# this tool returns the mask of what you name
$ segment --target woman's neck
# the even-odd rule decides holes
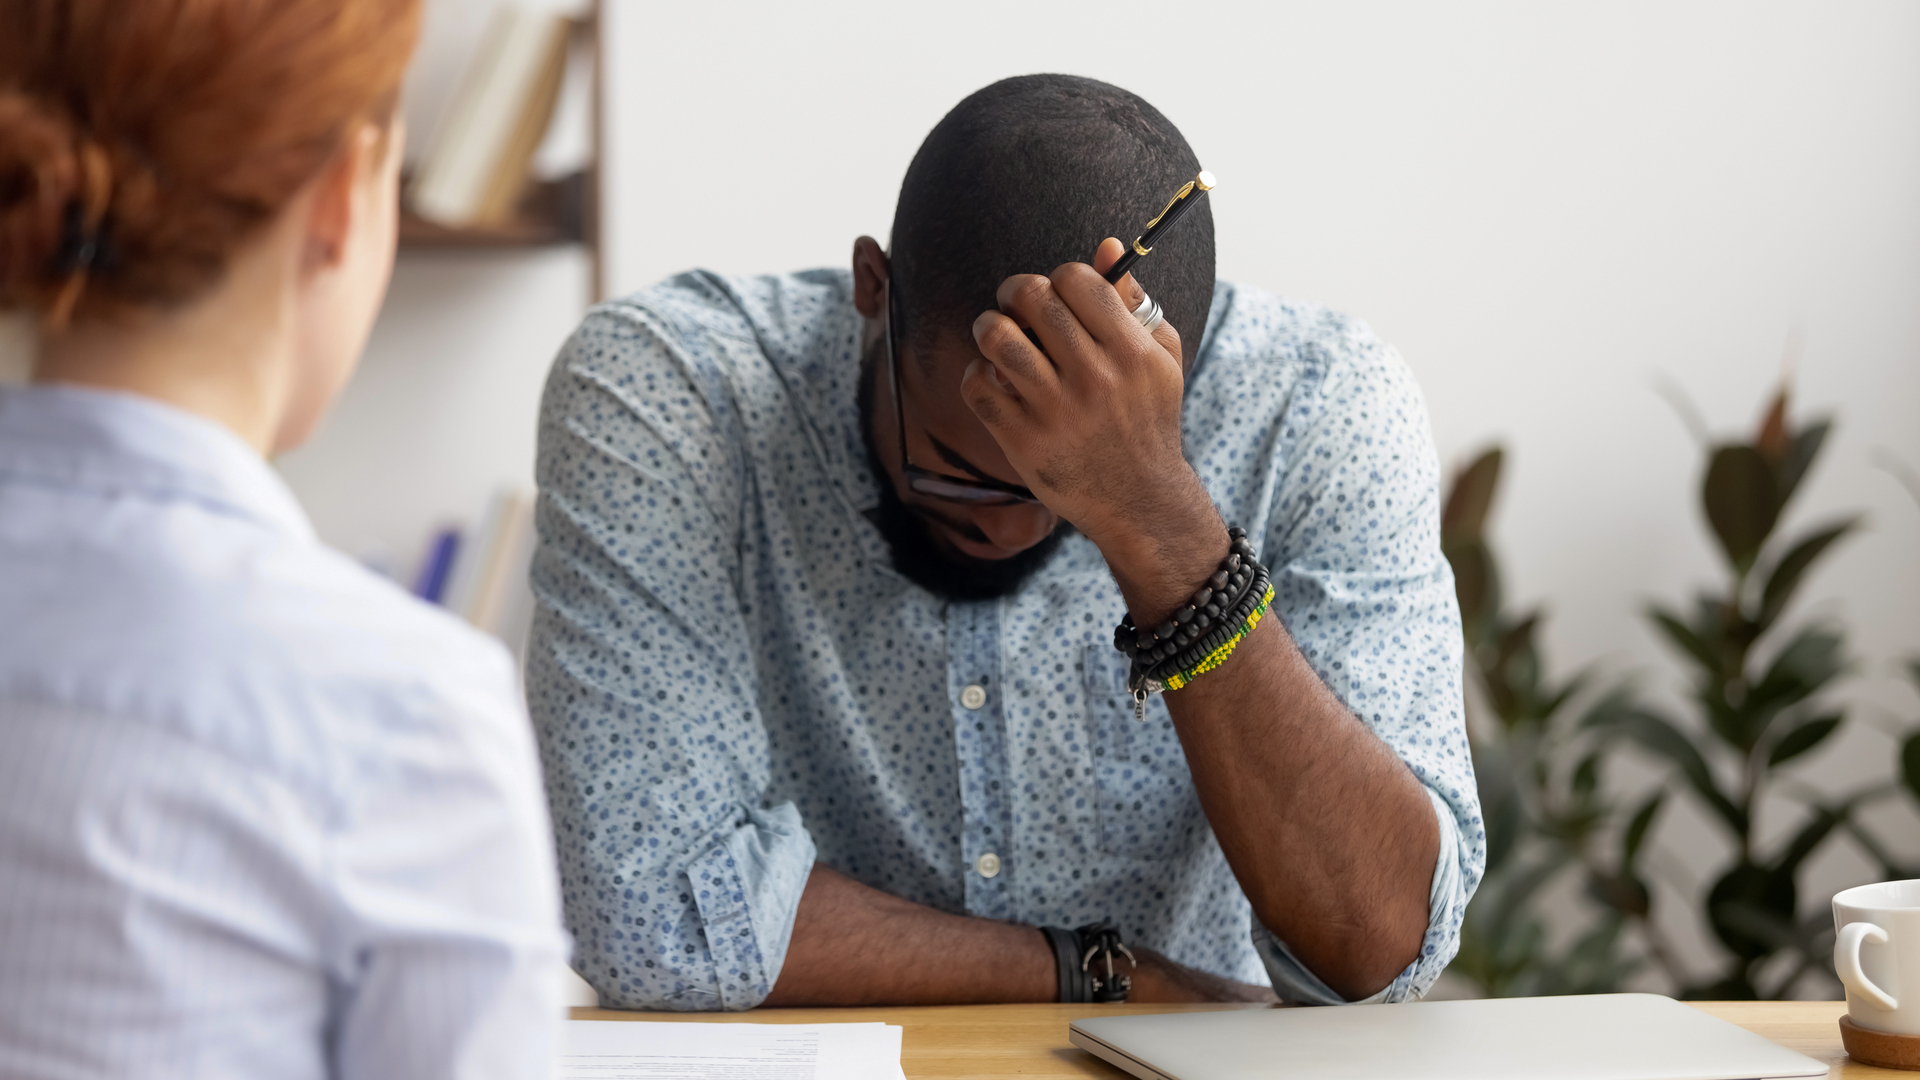
[[[138,394],[219,422],[266,456],[274,450],[291,396],[295,346],[287,261],[276,256],[273,243],[254,244],[230,265],[226,277],[215,289],[184,307],[147,316],[126,325],[95,320],[42,336],[33,372],[35,383],[62,383]]]

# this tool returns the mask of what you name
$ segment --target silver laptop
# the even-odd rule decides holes
[[[1316,1007],[1097,1017],[1071,1023],[1071,1042],[1143,1080],[1538,1080],[1750,1080],[1827,1075],[1827,1065],[1676,1001],[1649,993]]]

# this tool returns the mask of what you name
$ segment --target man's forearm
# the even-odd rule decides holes
[[[1032,927],[946,913],[875,890],[824,866],[815,865],[803,894],[782,970],[765,1006],[826,1006],[1049,1002],[1056,999],[1056,979],[1053,955],[1043,936]]]
[[[1226,664],[1166,696],[1204,811],[1256,915],[1323,981],[1349,1000],[1366,997],[1382,988],[1418,956],[1428,922],[1430,884],[1439,841],[1431,803],[1406,765],[1319,680],[1274,616],[1267,618],[1239,646]],[[1203,525],[1109,554],[1109,564],[1136,618],[1157,621],[1178,607],[1226,554],[1225,525]],[[1219,518],[1200,493],[1191,520],[1214,524]]]
[[[1229,663],[1170,696],[1169,703],[1203,807],[1255,913],[1328,986],[1351,1001],[1376,993],[1418,957],[1429,921],[1429,893],[1440,840],[1432,803],[1405,763],[1322,684],[1275,618],[1269,618],[1246,639]]]
[[[784,964],[766,1006],[914,1005],[1053,1002],[1057,997],[1056,966],[1050,946],[1035,927],[939,912],[866,886],[822,865],[815,865],[801,899]],[[1273,1001],[1273,992],[1181,966],[1135,944],[1132,1002]]]

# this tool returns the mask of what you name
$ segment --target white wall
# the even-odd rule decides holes
[[[1839,418],[1838,434],[1791,517],[1799,525],[1842,510],[1866,510],[1872,526],[1807,584],[1805,609],[1847,621],[1859,663],[1859,730],[1809,762],[1821,782],[1888,773],[1890,742],[1869,724],[1920,718],[1920,699],[1890,678],[1889,660],[1920,652],[1920,507],[1873,459],[1882,450],[1920,466],[1920,10],[1909,2],[1349,3],[1071,4],[985,0],[961,6],[866,3],[668,5],[608,0],[608,262],[616,294],[693,265],[744,273],[844,263],[856,234],[886,235],[898,181],[924,133],[965,93],[1005,75],[1053,69],[1108,79],[1144,95],[1180,125],[1222,186],[1213,194],[1222,276],[1355,312],[1401,349],[1425,387],[1442,456],[1455,462],[1493,438],[1510,448],[1497,532],[1515,594],[1549,606],[1548,646],[1560,667],[1600,660],[1673,688],[1676,673],[1638,615],[1648,597],[1681,598],[1718,573],[1694,499],[1701,454],[1653,383],[1677,384],[1718,432],[1747,429],[1797,338],[1796,401]],[[1704,879],[1719,851],[1711,825],[1682,812],[1662,826],[1663,865],[1685,888]],[[1840,844],[1811,873],[1812,905],[1866,866]],[[1920,854],[1920,827],[1906,811],[1885,816],[1910,856]],[[1696,960],[1706,959],[1684,903],[1668,905]]]
[[[582,249],[561,248],[530,253],[404,253],[360,370],[311,442],[276,461],[324,539],[352,555],[387,564],[404,580],[412,573],[430,530],[440,523],[474,523],[492,492],[503,485],[532,490],[536,408],[548,364],[587,306],[588,264]]]

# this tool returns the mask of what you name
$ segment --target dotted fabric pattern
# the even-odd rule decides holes
[[[528,662],[528,695],[543,751],[576,966],[609,1006],[685,1010],[750,1009],[777,981],[800,895],[815,859],[879,889],[946,911],[1065,927],[1111,917],[1127,937],[1189,965],[1312,1001],[1339,1001],[1256,922],[1208,826],[1162,699],[1137,724],[1110,632],[1125,608],[1095,545],[1076,535],[1017,594],[997,601],[947,604],[898,576],[866,512],[878,502],[855,411],[860,324],[844,270],[744,279],[694,272],[594,309],[559,355],[543,396],[534,588],[539,604]],[[1403,758],[1434,796],[1443,839],[1424,954],[1374,1001],[1421,994],[1456,952],[1459,918],[1484,866],[1484,837],[1461,715],[1461,636],[1450,574],[1438,546],[1438,469],[1421,395],[1401,360],[1357,321],[1222,283],[1185,396],[1186,452],[1227,521],[1245,525],[1274,574],[1277,613],[1321,678]]]

